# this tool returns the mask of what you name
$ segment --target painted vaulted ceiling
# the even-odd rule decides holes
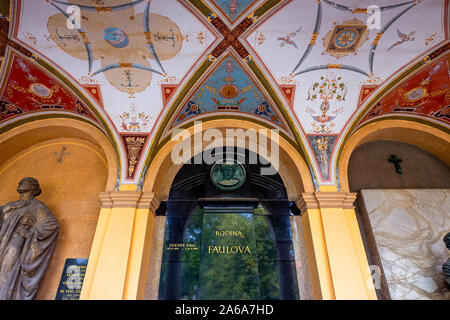
[[[122,0],[13,0],[9,10],[5,0],[0,8],[0,54],[4,56],[1,69],[0,129],[19,119],[34,117],[37,113],[60,114],[81,118],[101,128],[117,143],[122,165],[121,183],[139,183],[154,154],[172,131],[198,120],[221,116],[246,118],[270,128],[275,128],[301,152],[314,173],[317,185],[336,184],[336,158],[339,148],[351,132],[372,121],[394,116],[418,119],[449,129],[449,94],[448,0],[357,0]],[[75,12],[68,9],[75,4],[80,10],[79,24],[67,23]],[[366,9],[375,4],[380,10],[379,20],[373,20],[373,12]]]

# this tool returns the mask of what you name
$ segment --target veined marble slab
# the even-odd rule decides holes
[[[392,299],[412,300],[437,299],[450,299],[450,289],[447,285],[442,272],[442,264],[450,257],[450,253],[442,240],[445,234],[450,231],[450,189],[404,189],[400,190],[394,189],[384,190],[362,190],[362,195],[368,214]]]

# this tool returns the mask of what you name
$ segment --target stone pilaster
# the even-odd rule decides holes
[[[81,299],[117,300],[122,299],[137,299],[143,295],[143,288],[148,267],[148,260],[153,230],[155,213],[160,203],[155,193],[149,193],[138,191],[113,191],[99,193],[101,205],[100,215],[86,273],[87,280],[84,284]]]
[[[296,203],[298,207],[302,213],[309,209],[329,208],[333,208],[354,209],[354,202],[356,199],[356,193],[334,192],[313,192],[309,193],[304,193],[297,199]]]
[[[355,193],[335,192],[313,192],[302,194],[296,202],[298,207],[301,211],[305,242],[312,281],[313,294],[316,299],[376,299],[376,293],[370,281],[370,272],[363,244],[354,209]]]

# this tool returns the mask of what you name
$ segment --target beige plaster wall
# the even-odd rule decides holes
[[[450,188],[450,167],[432,154],[417,147],[406,143],[394,141],[377,141],[364,144],[358,147],[351,156],[348,169],[348,178],[350,187],[350,191],[354,192],[364,189],[405,189]],[[389,157],[393,154],[402,159],[400,165],[403,173],[399,174],[396,171],[393,163],[388,162]]]

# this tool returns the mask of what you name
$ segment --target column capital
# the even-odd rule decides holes
[[[160,204],[160,201],[154,192],[143,192],[137,204],[137,208],[149,208],[154,215]]]
[[[113,203],[112,198],[111,200],[110,192],[100,192],[98,196],[101,203],[101,208],[111,208],[114,206]]]
[[[111,208],[136,207],[138,201],[141,196],[142,192],[138,191],[114,191],[110,192],[101,192],[99,195],[100,200],[102,203],[102,208]]]
[[[125,207],[130,208],[148,208],[154,213],[159,206],[160,202],[155,193],[144,192],[138,191],[113,191],[111,192],[103,192],[99,193],[99,198],[101,202],[101,208],[123,208]]]
[[[354,208],[353,204],[356,198],[357,193],[335,192],[313,192],[309,193],[302,193],[296,201],[298,207],[302,213],[307,209],[330,208],[337,208],[352,209]]]

